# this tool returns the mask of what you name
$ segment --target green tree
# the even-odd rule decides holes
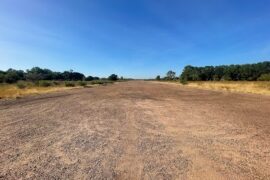
[[[19,80],[23,80],[24,78],[24,72],[22,71],[17,71],[13,69],[8,69],[10,70],[7,70],[5,74],[4,81],[7,83],[14,83],[18,81]]]
[[[167,72],[166,77],[168,80],[174,80],[175,78],[176,73],[171,70]]]
[[[84,79],[87,81],[93,81],[94,79],[94,77],[93,76],[89,76]]]
[[[81,73],[77,72],[73,72],[72,70],[68,71],[64,71],[62,74],[62,75],[64,78],[64,80],[69,81],[81,81],[85,79],[85,76]]]
[[[5,79],[5,72],[4,71],[0,71],[0,83],[3,83]]]
[[[109,76],[108,79],[112,81],[117,81],[118,80],[118,76],[115,74],[113,74]]]
[[[33,67],[32,69],[28,70],[27,69],[26,79],[32,81],[47,80],[53,80],[54,74],[51,70],[47,69],[42,69],[38,67]]]
[[[204,81],[215,80],[227,80],[231,81],[231,80],[235,81],[244,80],[254,81],[261,77],[264,74],[269,74],[270,72],[270,61],[265,61],[267,62],[263,62],[255,64],[234,65],[224,66],[214,66],[216,67],[210,66],[200,67],[186,66],[183,71],[181,75],[182,80],[184,78],[189,81],[195,81],[200,80]]]
[[[3,83],[5,79],[5,75],[4,74],[0,74],[0,83]]]

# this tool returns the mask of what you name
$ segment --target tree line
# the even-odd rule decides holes
[[[82,80],[88,81],[99,80],[100,78],[99,77],[91,76],[86,77],[84,74],[70,70],[70,71],[59,72],[55,72],[49,69],[44,69],[37,67],[32,67],[34,68],[25,71],[21,70],[9,69],[6,71],[0,71],[0,83],[16,83],[16,82],[21,80],[26,81],[35,81],[46,80],[67,81],[84,81]],[[114,81],[119,79],[117,75],[113,74],[108,77],[108,79]]]
[[[254,64],[234,65],[211,66],[199,67],[191,66],[189,65],[185,67],[180,77],[181,81],[219,81],[223,80],[230,81],[255,81],[259,80],[264,81],[269,81],[270,79],[270,61],[264,61],[266,62],[262,62]]]

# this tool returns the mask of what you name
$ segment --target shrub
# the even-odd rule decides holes
[[[60,82],[56,81],[53,81],[52,84],[55,85],[60,85]]]
[[[256,80],[261,81],[270,81],[270,73],[268,74],[263,74]]]
[[[42,87],[48,87],[52,85],[51,82],[47,81],[39,81],[39,86]]]
[[[5,78],[5,75],[0,73],[0,83],[3,83]]]
[[[87,84],[85,81],[80,81],[78,82],[79,86],[81,86],[85,87]]]
[[[75,87],[75,83],[71,82],[65,82],[65,86],[68,87]]]
[[[93,81],[91,83],[92,85],[99,84],[100,85],[105,83],[105,82],[98,80]]]
[[[16,82],[18,83],[16,84],[19,89],[25,89],[27,86],[28,85],[24,82],[18,81],[20,82]]]
[[[183,85],[187,85],[188,83],[187,79],[182,77],[180,79],[180,83]]]
[[[160,81],[161,79],[161,78],[159,74],[156,78],[157,81]]]

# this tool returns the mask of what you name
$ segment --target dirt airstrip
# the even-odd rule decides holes
[[[157,179],[270,179],[270,96],[231,93],[194,89],[174,84],[168,84],[138,81],[133,81],[92,88],[77,89],[13,100],[0,100],[0,179]]]

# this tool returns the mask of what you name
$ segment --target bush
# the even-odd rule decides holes
[[[157,81],[160,81],[161,79],[161,78],[159,74],[156,78]]]
[[[268,74],[263,74],[256,80],[261,81],[270,81],[270,73]]]
[[[71,82],[65,82],[65,86],[68,87],[75,87],[75,83]]]
[[[27,86],[28,85],[24,82],[19,82],[16,84],[19,89],[25,89]]]
[[[52,85],[51,82],[47,81],[39,81],[39,86],[42,87],[48,87]]]
[[[187,79],[185,78],[180,78],[180,83],[183,85],[187,85],[188,83]]]
[[[84,87],[88,84],[84,81],[81,81],[77,83],[80,85],[78,86],[82,86]]]
[[[5,78],[5,75],[0,73],[0,83],[3,83]]]
[[[105,83],[105,81],[97,80],[93,81],[90,83],[93,85],[97,84],[100,85]]]
[[[60,82],[56,81],[53,81],[52,84],[58,86],[56,85],[60,85]]]

